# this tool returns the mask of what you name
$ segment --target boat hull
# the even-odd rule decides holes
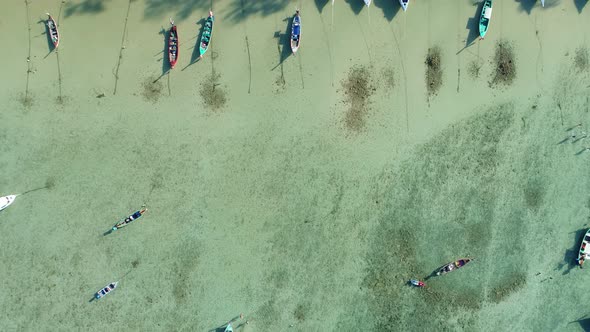
[[[170,28],[168,36],[168,51],[169,63],[172,70],[175,66],[178,60],[179,52],[179,48],[177,28],[175,24]]]
[[[16,197],[16,195],[9,195],[1,197],[0,198],[0,211],[6,208],[11,205],[14,201]]]
[[[211,39],[213,27],[214,19],[213,13],[211,11],[205,23],[205,28],[204,26],[203,31],[200,42],[199,47],[200,58],[202,58],[207,51],[209,47]]]
[[[590,229],[588,229],[584,236],[584,237],[580,246],[580,247],[577,260],[577,264],[581,267],[583,267],[583,266],[585,259],[590,258],[590,254],[587,251],[587,249],[590,249]]]
[[[404,11],[406,11],[409,3],[409,0],[399,0],[401,6]]]
[[[95,299],[99,299],[111,293],[117,287],[118,283],[119,282],[114,282],[104,287],[96,293],[95,294]]]
[[[301,41],[301,18],[298,12],[293,18],[291,30],[292,30],[291,37],[291,48],[293,53],[296,53],[300,45]]]
[[[468,258],[462,258],[450,263],[446,264],[437,270],[436,275],[442,275],[456,270],[464,266],[472,260]]]
[[[54,46],[56,49],[59,45],[59,34],[56,22],[50,14],[47,14],[48,18],[46,22],[47,30],[48,37]]]
[[[483,4],[479,22],[479,25],[480,39],[484,38],[487,32],[491,18],[492,8],[492,0],[485,0],[484,4]]]

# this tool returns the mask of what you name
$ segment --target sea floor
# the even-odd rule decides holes
[[[588,32],[590,27],[585,1],[544,1],[495,1],[487,38],[479,40],[478,23],[481,4],[468,0],[413,0],[405,13],[396,1],[377,0],[367,9],[361,0],[313,1],[163,1],[163,0],[7,1],[0,16],[4,49],[0,121],[0,195],[23,194],[0,215],[0,280],[0,326],[7,331],[104,330],[221,331],[230,319],[237,331],[486,331],[581,331],[588,328],[588,271],[574,266],[580,241],[589,224],[590,125]],[[178,64],[170,71],[165,52],[170,19],[177,25],[180,43]],[[198,37],[211,7],[215,16],[211,47],[199,61]],[[302,28],[301,47],[294,56],[289,48],[290,22],[297,7],[301,10]],[[60,36],[59,50],[53,50],[45,31],[46,11],[58,21]],[[474,261],[447,276],[431,276],[438,267],[463,256]],[[104,235],[116,222],[146,205],[147,214],[123,229]],[[119,287],[103,299],[91,301],[95,292],[115,280]],[[427,287],[421,290],[406,285],[410,278],[425,280]]]

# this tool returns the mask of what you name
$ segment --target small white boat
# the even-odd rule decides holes
[[[542,7],[544,7],[545,0],[541,0]]]
[[[103,288],[96,293],[95,294],[95,299],[99,299],[105,296],[111,292],[117,287],[118,283],[119,282],[113,282]]]
[[[17,195],[10,195],[6,196],[0,197],[0,211],[6,208],[13,203]]]
[[[225,332],[232,332],[234,331],[232,325],[231,327],[231,323],[229,323],[226,327],[224,331]]]
[[[404,11],[408,10],[407,9],[408,3],[409,5],[409,0],[399,0],[401,6]]]
[[[364,0],[365,3],[367,7],[369,7],[371,3],[371,0]]]

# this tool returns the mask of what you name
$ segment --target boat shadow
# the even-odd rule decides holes
[[[286,18],[281,21],[288,22],[286,31],[282,34],[279,30],[274,33],[274,38],[277,38],[277,47],[280,49],[279,54],[279,62],[276,66],[271,69],[271,71],[275,70],[278,67],[283,64],[283,63],[289,56],[293,54],[291,48],[290,39],[291,41],[291,34],[292,16]]]
[[[205,17],[201,19],[194,24],[201,25],[196,37],[196,41],[192,51],[189,64],[180,70],[183,71],[192,65],[200,60],[200,54],[199,47],[201,37],[205,27],[206,21],[207,21]]]
[[[382,9],[384,17],[390,22],[392,21],[400,10],[402,10],[401,4],[397,0],[393,1],[389,0],[374,0],[374,6]]]
[[[69,17],[75,14],[97,14],[105,10],[107,8],[103,5],[106,0],[84,0],[77,3],[67,2],[65,10],[65,17]]]
[[[169,36],[167,32],[169,32],[163,27],[161,27],[161,29],[158,33],[158,35],[163,35],[164,45],[164,47],[162,51],[156,53],[155,56],[162,54],[162,58],[157,60],[162,60],[162,72],[160,76],[153,81],[153,83],[157,82],[159,80],[169,72],[171,68],[167,57],[168,53],[168,40]]]
[[[556,270],[561,270],[564,268],[566,269],[561,274],[565,275],[571,272],[571,270],[575,269],[578,265],[576,261],[577,257],[577,254],[579,250],[579,246],[588,228],[581,228],[574,232],[574,242],[571,248],[565,251],[564,256],[563,262],[559,263]]]
[[[477,9],[474,16],[469,18],[467,22],[466,28],[468,31],[468,35],[465,42],[465,46],[460,50],[456,53],[457,55],[469,47],[473,45],[477,39],[479,35],[479,21],[484,3],[483,1],[480,3],[474,3],[474,7]]]
[[[46,58],[57,49],[54,46],[49,33],[48,32],[47,23],[48,19],[38,19],[40,20],[35,23],[43,25],[45,30],[44,31],[41,35],[46,35],[47,45],[49,51],[48,52],[43,58],[44,59]]]
[[[576,8],[579,14],[580,13],[581,13],[583,9],[588,2],[588,0],[574,0],[574,3]]]

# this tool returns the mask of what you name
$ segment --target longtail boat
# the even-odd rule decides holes
[[[542,7],[544,7],[545,0],[541,0]]]
[[[172,19],[170,21],[171,27],[169,31],[168,38],[168,56],[171,69],[173,69],[177,62],[179,54],[179,45],[178,40],[177,27]]]
[[[113,282],[103,288],[97,292],[96,292],[94,296],[97,300],[105,296],[111,292],[117,287],[118,283],[119,282]]]
[[[293,18],[291,30],[292,30],[290,43],[291,47],[293,53],[296,53],[300,45],[301,37],[301,19],[300,15],[299,10],[296,10],[296,12]]]
[[[199,58],[200,57],[201,59],[208,49],[211,39],[212,32],[214,20],[213,12],[209,10],[209,15],[206,21],[204,26],[199,49],[200,54]]]
[[[404,11],[408,10],[407,9],[408,3],[409,5],[409,0],[399,0],[401,6]]]
[[[577,261],[576,259],[578,265],[582,268],[584,263],[585,259],[590,257],[590,254],[586,252],[586,249],[588,245],[589,242],[590,244],[590,229],[588,229],[588,230],[585,234],[580,247],[578,256]]]
[[[365,3],[367,7],[369,7],[371,3],[371,0],[364,0],[364,4]]]
[[[10,195],[6,196],[0,197],[0,211],[6,208],[13,203],[17,195]]]
[[[436,275],[440,275],[448,273],[454,271],[459,268],[462,267],[471,261],[471,259],[467,258],[463,258],[456,261],[446,264],[437,270]]]
[[[59,44],[59,34],[56,22],[55,21],[52,16],[48,13],[46,13],[48,16],[46,23],[48,31],[48,35],[55,48],[57,48]]]
[[[486,33],[488,29],[492,13],[492,0],[485,0],[482,9],[479,23],[480,39],[484,39]]]

